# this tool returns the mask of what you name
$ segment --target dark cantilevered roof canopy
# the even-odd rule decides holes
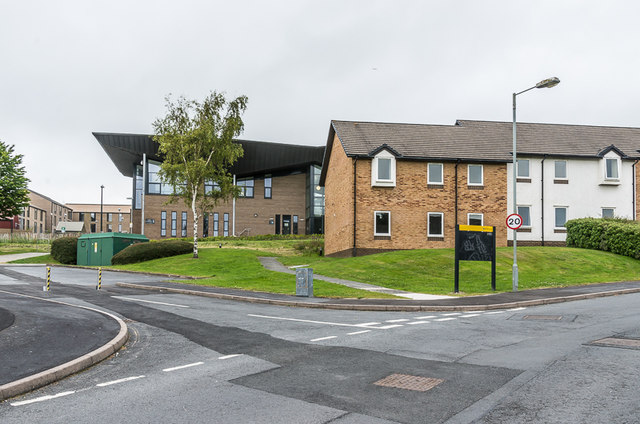
[[[239,177],[263,173],[272,173],[303,168],[312,164],[321,165],[325,147],[319,146],[292,145],[288,144],[245,140],[235,140],[243,146],[244,154],[229,171]],[[125,176],[133,177],[134,165],[142,162],[143,156],[146,152],[147,159],[161,161],[162,157],[158,152],[158,144],[154,142],[151,135],[94,132],[93,134],[119,171]]]

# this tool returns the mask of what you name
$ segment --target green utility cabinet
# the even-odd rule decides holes
[[[142,242],[148,242],[149,240],[146,236],[138,234],[116,233],[111,232],[107,233],[98,233],[84,234],[78,238],[77,249],[77,265],[100,266],[106,266],[111,265],[111,259],[114,255],[130,245]]]

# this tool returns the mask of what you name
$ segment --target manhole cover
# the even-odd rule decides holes
[[[563,317],[560,315],[527,315],[523,317],[523,319],[528,320],[554,320],[559,321],[557,320],[562,320]]]
[[[632,349],[640,350],[640,340],[638,339],[623,338],[615,337],[610,337],[597,340],[590,343],[592,345],[607,347],[616,347]]]
[[[392,374],[385,378],[375,382],[374,384],[380,386],[397,388],[425,392],[445,381],[440,379],[400,374]]]

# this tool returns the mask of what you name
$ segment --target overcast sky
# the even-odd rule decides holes
[[[518,97],[518,121],[640,127],[640,24],[640,3],[633,1],[516,1],[395,0],[383,1],[273,1],[97,1],[0,0],[0,139],[23,154],[31,189],[64,203],[100,203],[100,185],[104,184],[104,203],[128,203],[132,181],[119,173],[91,133],[96,132],[152,133],[152,122],[164,114],[167,94],[202,100],[210,91],[223,91],[228,97],[249,96],[243,139],[314,145],[325,144],[331,119],[454,125],[456,119],[512,121],[511,95],[553,75],[563,81],[556,88],[531,91]]]

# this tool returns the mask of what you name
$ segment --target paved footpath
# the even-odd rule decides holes
[[[13,254],[5,255],[0,255],[0,264],[7,263],[17,260],[30,258],[34,257],[47,255],[49,253],[43,252],[34,252],[30,253]]]

